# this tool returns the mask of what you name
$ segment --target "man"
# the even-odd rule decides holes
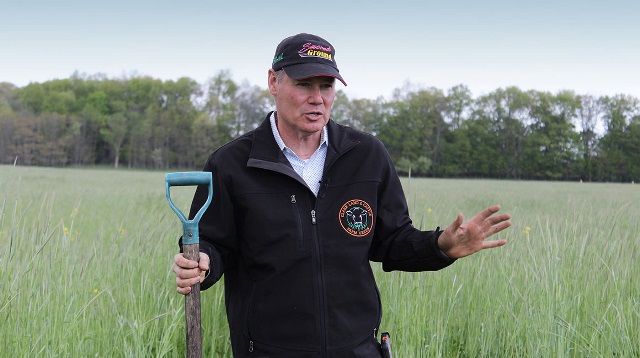
[[[381,142],[374,137],[340,125],[330,120],[330,110],[334,100],[336,79],[347,85],[336,67],[334,47],[324,39],[311,34],[299,34],[283,40],[277,47],[272,67],[268,72],[268,87],[276,102],[276,111],[268,114],[261,126],[214,151],[203,168],[213,173],[213,202],[200,221],[200,262],[187,260],[180,254],[176,255],[173,269],[177,277],[178,293],[187,294],[195,283],[200,282],[203,291],[225,276],[225,301],[234,357],[381,357],[376,337],[381,318],[381,304],[369,261],[382,262],[384,270],[424,271],[444,268],[460,258],[481,250],[505,245],[505,240],[484,241],[490,236],[510,226],[508,214],[497,215],[498,206],[491,206],[464,224],[461,213],[445,231],[420,231],[412,226],[403,190],[390,158]],[[199,187],[194,196],[191,215],[205,203],[206,187]]]

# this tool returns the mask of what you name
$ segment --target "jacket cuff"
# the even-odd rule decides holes
[[[435,238],[434,240],[435,250],[439,257],[444,259],[447,260],[454,260],[450,262],[452,262],[456,260],[456,259],[450,257],[443,252],[439,247],[437,243],[438,241],[439,236],[443,233],[443,229],[441,231],[439,225],[434,232],[434,236]]]
[[[222,259],[220,254],[218,250],[216,250],[214,246],[205,241],[200,241],[200,252],[204,253],[208,255],[210,260],[209,269],[205,275],[205,279],[201,284],[201,290],[206,290],[218,281],[222,275],[223,270],[222,265]]]

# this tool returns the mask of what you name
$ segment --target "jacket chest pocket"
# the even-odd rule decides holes
[[[278,261],[284,264],[289,260],[298,260],[301,253],[308,254],[308,241],[305,236],[310,235],[311,224],[309,204],[308,199],[298,194],[278,192],[280,193],[270,193],[254,194],[249,198],[238,198],[236,206],[240,211],[235,216],[243,220],[237,223],[238,236],[241,241],[240,245],[243,255],[248,263],[271,266],[275,265],[274,261]]]
[[[305,250],[305,246],[304,229],[303,220],[299,205],[298,206],[296,195],[292,194],[290,197],[291,211],[291,215],[295,222],[295,229],[297,236],[296,245],[296,249],[298,252],[302,252]]]

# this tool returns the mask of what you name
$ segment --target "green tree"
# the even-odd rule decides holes
[[[15,136],[14,119],[15,116],[8,112],[3,110],[4,111],[0,111],[0,163],[10,163],[15,160],[15,154],[11,145],[12,140]]]
[[[582,164],[581,177],[591,182],[596,174],[597,158],[597,149],[599,138],[597,131],[597,126],[601,120],[602,108],[601,102],[591,95],[579,96],[580,105],[577,111],[578,127],[581,140],[581,148],[580,150],[583,154],[581,160]]]
[[[237,111],[235,123],[235,131],[236,136],[256,128],[260,125],[269,111],[275,108],[274,100],[270,92],[257,86],[250,85],[248,82],[244,82],[238,89],[235,99],[236,107]]]
[[[334,101],[331,110],[331,119],[338,123],[353,127],[355,128],[353,120],[351,115],[350,102],[348,96],[341,90],[336,92]]]
[[[430,161],[433,174],[438,174],[438,166],[440,157],[441,143],[444,134],[448,129],[443,117],[445,97],[441,91],[434,88],[414,92],[397,90],[394,95],[395,100],[387,104],[383,119],[379,128],[378,138],[385,144],[394,162],[398,162],[400,158],[407,158],[410,162],[416,163],[419,157],[425,157]]]
[[[636,180],[630,175],[637,170],[633,167],[637,161],[638,154],[637,147],[637,119],[640,114],[640,107],[638,99],[625,95],[617,95],[612,97],[607,96],[602,98],[603,112],[603,116],[605,123],[606,133],[600,141],[600,146],[599,159],[601,163],[603,171],[603,179],[613,181],[625,181]]]
[[[17,91],[17,87],[10,83],[4,82],[0,82],[0,114],[4,113],[13,114],[16,101]]]
[[[38,128],[38,136],[39,142],[37,146],[37,157],[35,161],[37,165],[52,166],[65,166],[69,164],[70,160],[70,148],[72,141],[69,129],[72,120],[69,115],[62,115],[55,113],[43,113],[37,118]]]
[[[358,99],[350,100],[343,91],[338,91],[332,108],[331,117],[338,123],[375,135],[379,132],[379,128],[383,120],[385,108],[384,100],[380,97],[374,100],[368,99]]]
[[[504,89],[500,89],[479,98],[476,102],[473,117],[478,120],[476,124],[481,123],[487,123],[489,133],[495,136],[494,140],[489,141],[494,147],[489,151],[494,151],[498,154],[494,159],[496,163],[490,166],[498,171],[491,175],[501,178],[520,178],[522,174],[521,160],[524,142],[527,135],[526,124],[529,120],[529,113],[531,102],[530,96],[516,87],[511,87]],[[476,150],[487,150],[486,146],[479,142],[480,147],[472,147]]]
[[[122,95],[126,103],[128,116],[127,115],[129,131],[123,147],[126,154],[126,160],[129,167],[149,167],[153,165],[151,155],[154,151],[153,140],[153,129],[160,111],[160,104],[162,100],[163,92],[163,81],[149,77],[135,77],[126,81],[125,91]]]
[[[448,152],[446,158],[451,159],[453,165],[460,168],[461,172],[470,177],[495,178],[499,178],[504,177],[505,168],[501,159],[501,148],[499,135],[497,136],[493,127],[494,123],[491,119],[483,116],[474,116],[465,122],[455,131],[456,137],[451,140],[451,147],[459,143],[463,143],[462,148],[467,155],[460,155],[455,146]]]
[[[218,137],[216,131],[217,129],[215,125],[210,119],[206,113],[200,112],[196,118],[195,117],[191,133],[191,139],[190,143],[192,148],[192,154],[194,162],[194,168],[201,169],[203,164],[211,153],[216,149],[214,138]]]
[[[103,120],[104,114],[88,103],[76,117],[71,126],[70,130],[73,137],[71,151],[71,164],[80,166],[85,165],[96,165],[96,152],[98,140],[100,139],[100,124]]]
[[[42,112],[43,105],[45,98],[45,91],[42,85],[38,83],[31,83],[24,87],[19,89],[17,94],[18,98],[19,106],[23,108],[27,109],[37,114]]]
[[[531,125],[531,134],[527,137],[525,158],[528,170],[527,176],[537,179],[569,179],[574,176],[571,172],[572,164],[580,154],[578,149],[580,140],[578,135],[575,131],[573,123],[577,109],[580,105],[579,99],[573,92],[564,91],[554,95],[544,92],[530,92],[533,99],[531,111],[531,116],[534,121]]]
[[[12,84],[5,82],[1,82],[0,85],[0,163],[10,162],[15,159],[9,144],[14,134],[13,123],[13,119],[15,115],[13,108],[16,100],[16,91],[17,87]]]
[[[451,88],[447,93],[445,105],[444,117],[450,124],[452,130],[459,128],[461,124],[470,114],[471,107],[473,103],[473,99],[470,91],[467,86],[461,84]]]
[[[111,145],[114,153],[114,168],[119,168],[120,152],[128,131],[126,113],[122,112],[116,112],[106,117],[106,123],[100,130],[103,140]]]
[[[470,168],[471,152],[472,148],[469,140],[466,136],[466,132],[461,128],[471,115],[472,106],[474,102],[469,89],[463,85],[457,85],[448,90],[444,105],[443,117],[449,125],[450,130],[444,135],[442,147],[440,152],[441,156],[439,168],[439,175],[446,177],[454,177],[467,175],[467,173]]]
[[[483,147],[473,148],[469,136],[468,126],[465,121],[462,126],[450,132],[445,135],[442,151],[442,162],[440,170],[441,175],[445,177],[457,177],[471,175],[472,167],[473,150],[483,150]]]
[[[157,168],[180,167],[193,167],[193,159],[190,154],[191,148],[189,141],[194,120],[197,116],[197,111],[193,99],[200,91],[199,84],[190,78],[182,78],[176,81],[167,81],[163,83],[161,93],[157,104],[150,104],[145,113],[151,134],[150,141],[150,164]]]
[[[640,153],[640,114],[638,114],[632,117],[628,126],[628,133],[629,137],[627,151],[627,156],[629,160],[629,170],[627,180],[633,182],[640,182],[640,155],[637,154]]]
[[[209,117],[216,125],[217,143],[225,143],[231,140],[240,134],[240,128],[236,125],[237,111],[237,106],[235,102],[239,87],[232,79],[229,71],[220,71],[214,77],[210,79],[206,85],[206,94],[204,110],[208,113]]]

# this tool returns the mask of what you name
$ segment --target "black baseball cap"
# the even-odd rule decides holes
[[[276,50],[272,65],[272,69],[276,71],[283,69],[288,76],[294,79],[303,79],[321,76],[328,76],[336,78],[342,82],[345,86],[347,85],[339,72],[335,58],[335,49],[329,42],[318,36],[311,34],[301,33],[296,35],[288,37],[281,41]]]

